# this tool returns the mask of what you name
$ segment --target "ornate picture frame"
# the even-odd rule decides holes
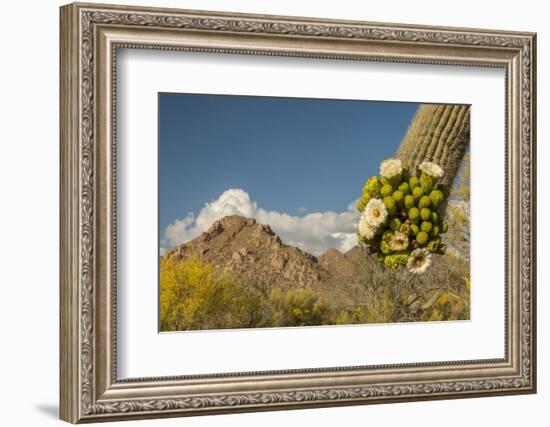
[[[530,33],[329,20],[76,3],[61,7],[60,122],[61,147],[60,294],[60,418],[72,423],[254,411],[530,393],[536,393],[536,130],[535,126],[536,36]],[[504,358],[499,359],[306,369],[193,376],[122,379],[117,378],[116,289],[117,266],[116,205],[116,64],[118,48],[165,50],[423,64],[497,67],[505,70],[506,135],[505,290],[505,329]]]

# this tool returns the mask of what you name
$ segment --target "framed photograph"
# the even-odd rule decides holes
[[[60,354],[61,418],[72,423],[527,393],[536,392],[536,308],[535,33],[449,28],[72,3],[61,8],[61,213]]]

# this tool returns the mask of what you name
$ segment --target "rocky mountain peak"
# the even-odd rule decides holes
[[[264,287],[298,288],[303,287],[321,288],[327,285],[327,278],[332,278],[341,271],[347,276],[354,267],[345,255],[335,249],[330,249],[318,258],[295,247],[284,244],[270,226],[259,223],[254,219],[231,214],[215,222],[203,233],[195,239],[175,247],[167,254],[181,260],[193,255],[213,264],[218,268],[233,272],[245,279],[256,282]]]

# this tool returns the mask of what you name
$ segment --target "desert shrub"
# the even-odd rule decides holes
[[[292,290],[283,290],[279,288],[274,288],[269,294],[264,307],[264,317],[261,326],[269,326],[273,327],[288,326],[310,326],[315,325],[330,324],[332,315],[331,310],[327,302],[321,293],[310,289],[301,288]]]
[[[468,260],[470,256],[470,153],[467,153],[461,165],[459,173],[456,178],[452,190],[453,199],[449,201],[446,211],[446,220],[448,223],[448,231],[443,238],[443,242],[447,245],[448,253]]]
[[[468,301],[455,294],[447,293],[438,297],[433,305],[429,309],[425,310],[423,314],[420,318],[421,320],[430,321],[459,320],[465,320],[469,319],[469,305]]]
[[[457,200],[469,202],[470,200],[470,153],[468,152],[464,157],[461,163],[459,171],[455,179],[452,190],[452,194]]]
[[[162,331],[229,328],[253,327],[258,323],[261,313],[261,302],[258,294],[242,286],[228,273],[215,271],[214,267],[210,264],[193,257],[185,260],[177,260],[172,257],[163,257],[160,262],[160,327]]]
[[[334,322],[337,325],[343,325],[350,324],[354,323],[353,320],[352,316],[348,311],[344,310],[341,310],[336,316]]]
[[[375,323],[469,319],[469,264],[467,260],[448,255],[444,255],[422,275],[412,275],[403,270],[397,270],[385,268],[374,261],[365,260],[356,274],[359,279],[360,286],[353,296],[353,301],[349,299],[348,306],[362,307],[354,315],[353,309],[346,309],[346,315],[341,313],[337,319],[339,324],[352,323]]]
[[[338,325],[354,324],[358,324],[373,323],[368,320],[370,319],[368,309],[364,306],[356,306],[355,308],[345,309],[339,311],[335,313],[334,321],[331,323]]]
[[[460,258],[469,259],[470,255],[470,214],[469,203],[462,201],[451,201],[447,207],[446,218],[449,225],[448,233],[445,235],[443,240],[447,246],[450,254]]]

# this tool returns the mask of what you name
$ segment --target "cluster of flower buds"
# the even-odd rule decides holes
[[[361,197],[358,202],[357,207],[361,214],[357,228],[359,240],[364,243],[371,253],[375,253],[384,264],[392,268],[407,266],[412,273],[424,273],[431,263],[431,254],[444,254],[446,249],[441,242],[441,235],[447,231],[447,225],[441,218],[441,208],[447,199],[449,190],[440,183],[445,171],[436,163],[425,161],[419,165],[420,176],[412,175],[399,158],[389,158],[380,163],[380,176],[370,177],[364,185]]]

